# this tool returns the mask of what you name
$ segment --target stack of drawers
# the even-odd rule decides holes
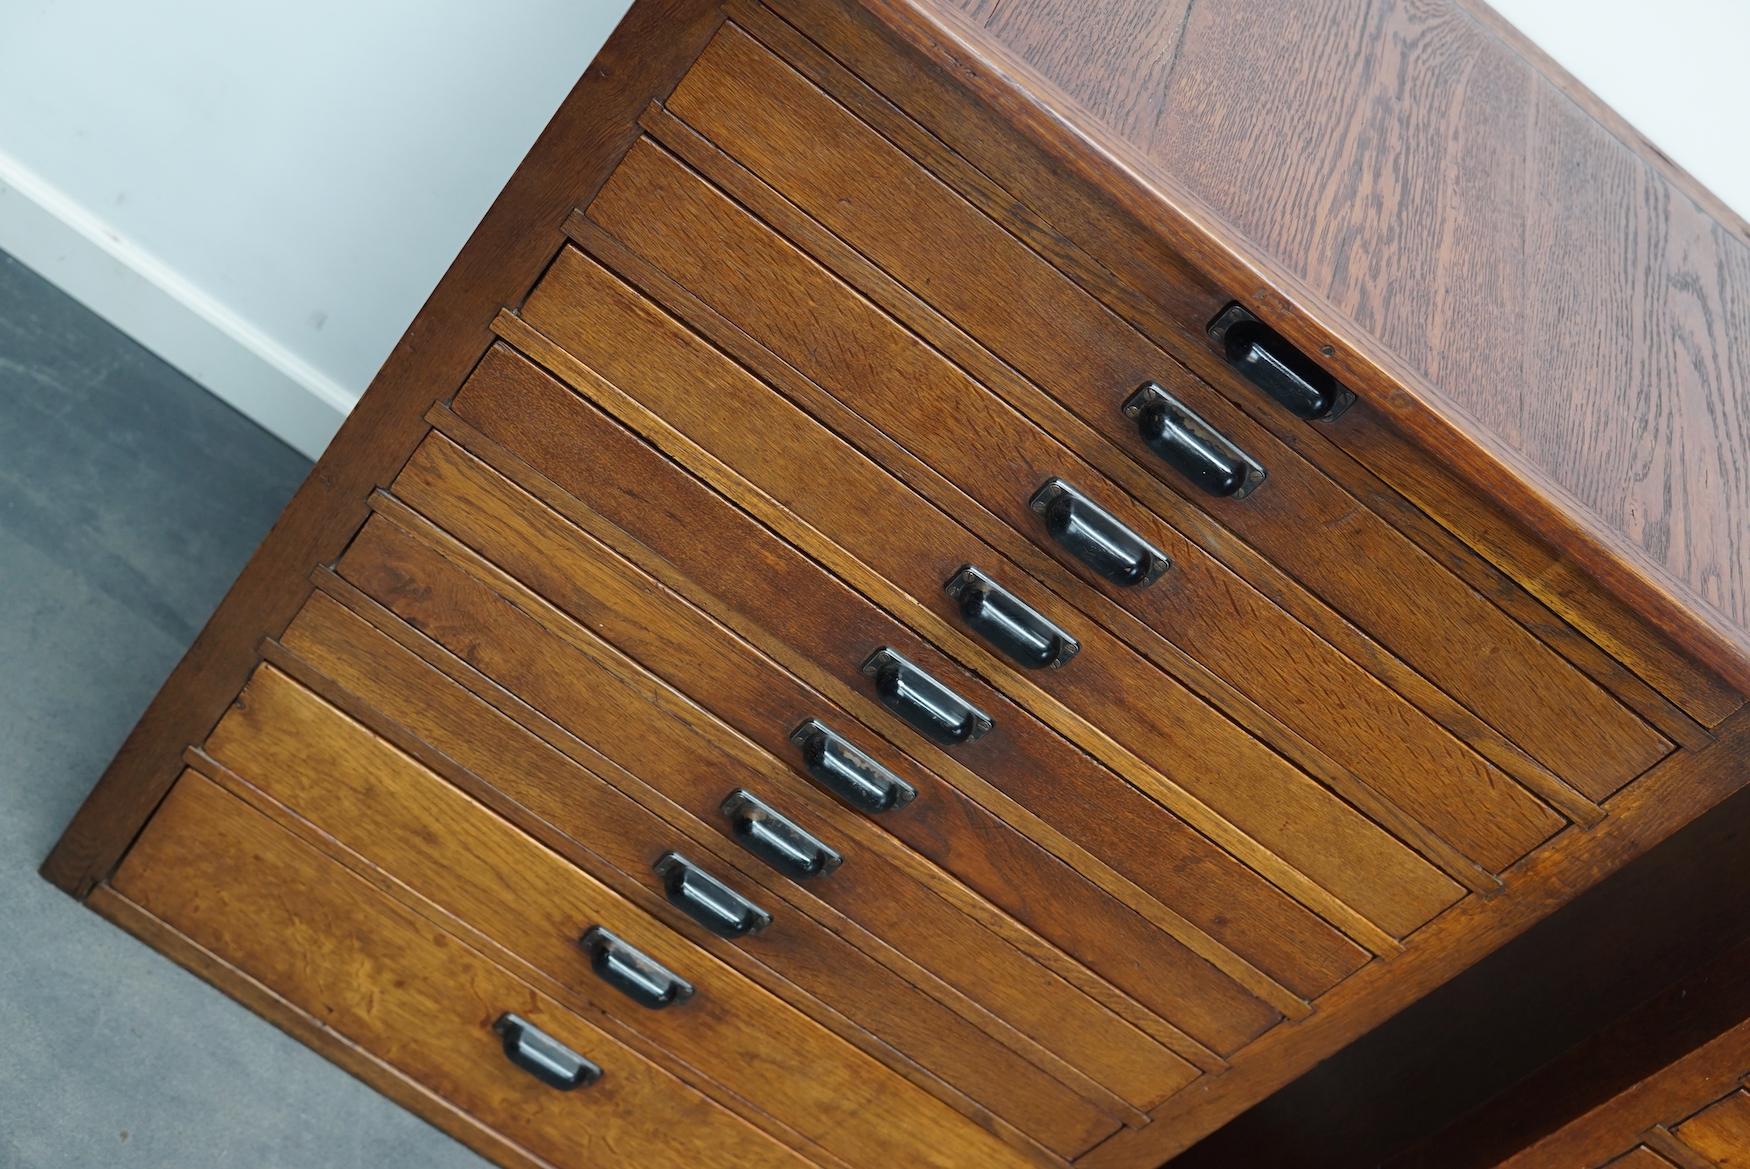
[[[326,528],[342,551],[295,565],[302,599],[287,623],[262,613],[260,658],[227,711],[181,755],[185,769],[92,902],[503,1163],[993,1167],[1070,1163],[1124,1130],[1169,1122],[1190,1140],[1555,905],[1587,873],[1619,862],[1738,783],[1706,762],[1738,694],[1652,635],[1646,658],[1618,662],[1318,435],[1375,423],[1243,309],[1203,305],[1228,353],[1283,400],[1234,375],[1218,386],[1197,373],[1210,359],[1136,326],[953,182],[903,146],[924,133],[768,9],[697,5],[682,28],[704,46],[683,77],[604,144],[546,139],[525,170],[579,154],[606,177],[574,184],[564,222],[512,222],[518,238],[550,240],[539,280],[497,316],[464,381],[394,391],[425,400],[410,455],[355,423],[369,506]]]

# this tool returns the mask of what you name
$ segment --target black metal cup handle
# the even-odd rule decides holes
[[[1227,361],[1244,377],[1298,417],[1308,421],[1333,420],[1346,411],[1356,400],[1355,394],[1237,302],[1227,306],[1208,326],[1209,337],[1221,348]]]
[[[505,1013],[494,1024],[506,1056],[515,1065],[549,1086],[561,1091],[570,1091],[593,1084],[602,1077],[603,1071],[599,1066],[547,1034],[533,1024],[512,1013]]]
[[[869,813],[882,813],[910,802],[917,794],[912,786],[818,720],[808,719],[793,730],[788,738],[801,749],[804,768],[815,780],[849,804]]]
[[[889,647],[880,647],[862,664],[861,671],[874,679],[877,696],[886,707],[913,727],[941,744],[954,745],[975,740],[989,732],[993,725],[991,718]]]
[[[799,881],[828,874],[842,864],[841,854],[744,789],[735,789],[723,802],[721,810],[729,820],[734,837],[749,851],[785,875]]]
[[[670,851],[659,857],[652,867],[661,880],[668,900],[705,928],[721,937],[732,939],[758,932],[770,925],[772,918],[769,913],[676,852]]]
[[[959,610],[966,623],[1011,660],[1029,669],[1060,668],[1080,650],[1078,641],[974,566],[965,564],[944,585],[947,594],[958,601]]]
[[[1134,421],[1145,443],[1160,457],[1205,492],[1219,497],[1245,498],[1267,478],[1264,468],[1207,422],[1157,384],[1150,382],[1140,387],[1122,406],[1123,413]]]
[[[604,981],[642,1006],[657,1011],[690,998],[695,991],[692,985],[598,924],[586,931],[579,942],[588,957],[593,971]]]
[[[1029,506],[1042,517],[1051,536],[1074,557],[1107,580],[1125,587],[1142,587],[1155,581],[1171,566],[1168,557],[1105,510],[1060,478],[1047,479],[1029,501]]]

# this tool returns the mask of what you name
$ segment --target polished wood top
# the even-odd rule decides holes
[[[1189,249],[1221,279],[1261,279],[1284,294],[1277,327],[1316,353],[1367,398],[1683,644],[1742,685],[1750,678],[1750,229],[1484,6],[1471,0],[861,0],[868,10],[979,94],[1011,123],[1164,234],[1194,240]]]

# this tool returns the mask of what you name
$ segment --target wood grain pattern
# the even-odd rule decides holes
[[[812,716],[869,745],[880,744],[851,714],[804,686],[601,544],[579,532],[451,444],[433,438],[416,454],[395,484],[396,495],[571,616],[780,758],[796,758],[786,735]],[[910,760],[877,749],[877,757],[919,788],[921,797],[874,820],[1158,1013],[1221,1047],[1247,1039],[1278,1018],[1194,954],[1153,932],[1137,914],[1112,899],[1103,898],[1018,833]],[[1271,924],[1285,933],[1304,932],[1311,915],[1278,914]]]
[[[1673,1163],[1652,1150],[1642,1146],[1610,1163],[1609,1169],[1676,1169]]]
[[[804,1166],[808,1163],[655,1067],[600,1030],[398,906],[203,777],[186,772],[116,875],[116,890],[146,911],[247,972],[376,1055],[554,1164],[579,1166],[630,1157],[744,1167]],[[507,1063],[490,1026],[505,1011],[515,1012],[604,1067],[602,1080],[576,1093],[558,1093]]]
[[[1676,1126],[1675,1134],[1681,1141],[1712,1162],[1720,1169],[1745,1169],[1750,1166],[1750,1092],[1737,1091]]]
[[[1206,510],[1307,585],[1367,633],[1588,794],[1600,798],[1663,754],[1659,738],[1345,492],[1286,445],[1194,378],[1176,362],[731,25],[715,38],[666,105],[785,193],[1074,412],[1050,411],[1036,389],[986,382],[1162,514],[1174,518],[1189,509]],[[1196,492],[1146,452],[1117,404],[1148,378],[1162,381],[1266,465],[1272,480],[1245,501],[1211,499]],[[1555,705],[1587,713],[1579,722],[1611,737],[1607,745],[1578,732],[1575,722],[1541,715]],[[1362,566],[1393,573],[1403,591],[1375,589]],[[1490,662],[1510,655],[1524,670],[1507,683]],[[604,187],[596,205],[612,196],[617,177]]]
[[[734,842],[731,828],[718,806],[738,786],[754,791],[848,856],[847,864],[814,882],[780,884],[789,902],[819,919],[826,905],[880,937],[884,960],[936,976],[992,1014],[991,1024],[1012,1044],[1026,1038],[1137,1107],[1150,1107],[1195,1077],[1195,1069],[998,937],[947,886],[947,878],[832,801],[730,729],[580,627],[551,631],[490,587],[385,522],[373,518],[339,563],[338,572],[405,620],[523,697]]]
[[[1481,954],[1495,950],[1585,891],[1742,787],[1750,754],[1750,719],[1742,711],[1723,724],[1721,736],[1705,750],[1677,753],[1613,800],[1612,815],[1587,833],[1566,833],[1517,867],[1495,899],[1470,898],[1422,931],[1401,956],[1363,969],[1321,1000],[1317,1015],[1278,1027],[1231,1061],[1231,1071],[1156,1111],[1148,1128],[1118,1133],[1077,1162],[1086,1169],[1154,1169],[1253,1103],[1284,1085],[1318,1061],[1470,965]],[[1585,1162],[1571,1158],[1555,1162],[1567,1166]]]
[[[492,313],[526,293],[552,254],[564,215],[598,184],[635,134],[635,113],[670,87],[723,19],[713,0],[646,0],[620,24],[482,221],[288,507],[129,737],[42,867],[45,878],[80,897],[106,875],[179,773],[179,751],[211,729],[253,666],[260,637],[284,627],[309,591],[308,569],[337,555],[365,514],[364,493],[393,473],[426,429],[423,416],[437,388],[457,385],[487,346]]]
[[[1750,245],[1691,201],[1668,177],[1594,122],[1578,143],[1567,136],[1585,112],[1459,4],[1333,0],[1193,6],[1179,43],[1163,112],[1145,136],[1107,123],[1021,60],[1014,32],[991,35],[939,0],[866,0],[863,7],[1147,225],[1153,207],[1160,234],[1197,236],[1192,249],[1214,253],[1205,268],[1243,297],[1272,286],[1266,313],[1311,353],[1330,346],[1329,363],[1424,444],[1452,440],[1455,465],[1741,686],[1750,660],[1750,474],[1744,455],[1750,349],[1741,321],[1750,301]],[[1084,89],[1123,66],[1096,36],[1080,36],[1082,51],[1058,50],[1056,76]],[[1561,338],[1525,325],[1553,284],[1569,297]],[[1556,235],[1556,263],[1537,246]]]
[[[976,1121],[1002,1134],[1022,1133],[1053,1148],[1075,1147],[1094,1133],[1111,1132],[1117,1120],[805,915],[785,914],[751,946],[716,938],[666,902],[649,867],[652,858],[676,848],[761,904],[778,904],[764,867],[696,822],[674,826],[625,793],[626,788],[657,804],[661,797],[552,725],[531,731],[495,702],[538,724],[540,718],[457,660],[444,660],[454,678],[325,594],[319,592],[286,630],[285,644],[298,654],[287,666],[309,663],[353,710],[387,713],[397,746],[412,752],[427,743],[443,754],[422,761],[445,776],[581,865],[672,930],[764,986]],[[441,658],[443,651],[386,613],[374,615],[424,652]]]
[[[842,440],[710,350],[590,260],[564,253],[522,310],[525,319],[715,455],[858,562],[853,570],[890,579],[906,599],[885,606],[899,614],[907,603],[932,611],[949,631],[960,631],[959,611],[940,587],[964,563],[977,562],[1030,604],[1082,639],[1083,653],[1069,667],[1044,675],[1018,670],[972,643],[973,664],[1023,703],[1034,686],[1053,695],[1113,732],[1129,749],[1160,767],[1163,759],[1197,754],[1221,717],[1069,605],[1085,594],[1078,586],[1064,599],[1043,591],[971,529],[979,515],[962,518],[929,507]],[[1166,542],[1179,567],[1137,602],[1180,640],[1265,697],[1361,774],[1341,776],[1339,791],[1381,824],[1461,874],[1467,858],[1501,869],[1561,825],[1557,816],[1250,589],[1202,560],[1186,561],[1195,551],[1142,518],[1136,526]],[[803,529],[791,539],[828,562],[836,554]],[[1016,482],[1027,482],[1038,461],[1018,459]],[[1313,704],[1305,696],[1340,691],[1339,702]],[[818,490],[822,468],[833,477],[834,491]],[[983,427],[997,443],[1004,439],[988,416]],[[1025,515],[1024,496],[1014,495],[1011,511]],[[709,400],[693,392],[699,383],[714,386]],[[944,443],[956,438],[952,427],[942,426]]]
[[[697,483],[679,478],[662,457],[585,404],[538,375],[510,383],[485,376],[471,381],[455,399],[456,412],[524,456],[531,464],[715,593],[727,596],[735,607],[810,661],[842,662],[838,677],[855,679],[856,666],[878,645],[890,644],[993,714],[996,730],[955,753],[1050,821],[1091,839],[1102,857],[1171,898],[1169,875],[1155,867],[1152,839],[1178,836],[1165,809],[1096,767],[984,684],[842,587],[823,588],[819,570]],[[1349,861],[1319,864],[1319,877],[1329,873],[1344,894],[1354,892],[1398,923],[1432,899],[1434,908],[1451,900],[1453,886],[1357,817],[1330,822],[1328,838],[1304,842],[1306,848],[1356,849]],[[1273,859],[1220,820],[1158,781],[1153,795],[1256,867]],[[1224,774],[1247,778],[1280,774],[1281,763],[1248,740],[1235,740],[1226,749],[1245,752],[1221,768]],[[1265,874],[1322,913],[1327,907],[1292,881],[1296,871],[1277,862]],[[1388,886],[1354,880],[1363,867],[1378,864],[1399,875]],[[1141,834],[1121,850],[1100,844],[1112,832]],[[710,545],[750,550],[741,557],[712,556]],[[658,483],[669,505],[655,508],[648,494]],[[898,720],[883,712],[876,725],[887,728]]]
[[[334,839],[551,975],[609,1015],[798,1132],[807,1134],[849,1165],[885,1166],[896,1159],[946,1168],[972,1161],[1017,1166],[1028,1160],[770,996],[497,817],[268,665],[259,669],[206,744],[212,755]],[[668,1009],[650,1012],[595,979],[577,942],[585,929],[602,926],[695,985],[695,996]],[[885,1108],[903,1111],[907,1124],[892,1125]]]
[[[1467,514],[1485,494],[1453,473],[1445,495],[1417,497],[1426,514],[1405,504],[1375,478],[1374,456],[1426,451],[1450,465],[1451,440],[1417,445],[1383,425],[1378,411],[1367,403],[1351,410],[1343,427],[1309,427],[1270,402],[1233,370],[1205,334],[1205,323],[1241,289],[1252,287],[1260,309],[1294,311],[1292,300],[1198,235],[1176,235],[1196,224],[1165,224],[1153,205],[1139,218],[1097,189],[1110,167],[1068,168],[1035,137],[1015,134],[1001,102],[991,103],[963,86],[960,67],[943,77],[888,30],[853,9],[770,0],[783,16],[755,0],[729,0],[731,18],[1012,234],[1099,299],[1263,426],[1290,445],[1569,659],[1671,734],[1664,721],[1621,684],[1622,667],[1601,663],[1598,649],[1527,597],[1526,590],[1586,630],[1617,629],[1630,608],[1577,565],[1571,564],[1559,592],[1533,576],[1506,584],[1502,573],[1429,519]],[[1674,696],[1696,686],[1704,691],[1725,686],[1718,676],[1672,645],[1668,636],[1648,628],[1637,637],[1610,643],[1623,662],[1649,679],[1676,675]],[[1538,545],[1545,543],[1516,517],[1503,524]],[[1207,271],[1190,268],[1187,257],[1207,256]],[[1331,361],[1356,363],[1332,345]],[[1628,626],[1644,626],[1641,616],[1627,616]],[[1362,418],[1374,420],[1363,442]]]

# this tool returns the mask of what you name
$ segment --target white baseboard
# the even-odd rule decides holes
[[[287,443],[313,459],[325,446],[358,398],[192,284],[156,256],[119,235],[106,222],[12,158],[0,152],[0,249],[40,274],[202,386]]]

